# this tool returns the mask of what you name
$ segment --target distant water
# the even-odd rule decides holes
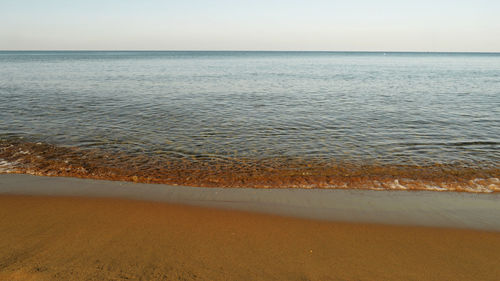
[[[55,52],[0,52],[0,172],[15,172],[211,186],[375,188],[500,191],[500,53],[391,53],[337,52]]]

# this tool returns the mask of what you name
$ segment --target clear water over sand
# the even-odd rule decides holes
[[[500,190],[500,54],[281,52],[0,52],[0,170],[4,172],[22,172],[50,175],[61,175],[210,186],[377,188],[495,191]]]

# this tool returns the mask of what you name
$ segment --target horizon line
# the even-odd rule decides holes
[[[500,51],[408,51],[410,50],[405,51],[397,50],[399,51],[370,50],[263,50],[250,50],[228,49],[218,49],[220,50],[212,49],[207,50],[185,49],[16,49],[0,49],[0,52],[307,52],[340,53],[415,53],[464,53],[493,54],[500,54]]]

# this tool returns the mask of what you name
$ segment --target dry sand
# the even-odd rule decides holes
[[[500,233],[473,230],[329,222],[190,206],[120,199],[0,195],[0,280],[497,280],[500,275]]]

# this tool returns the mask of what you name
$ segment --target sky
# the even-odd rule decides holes
[[[317,0],[213,0],[209,1],[195,0],[107,0],[0,0],[0,50],[295,50],[348,51],[397,51],[500,52],[500,0],[494,0],[442,0],[397,1],[391,0],[372,1],[364,0],[335,1]]]

